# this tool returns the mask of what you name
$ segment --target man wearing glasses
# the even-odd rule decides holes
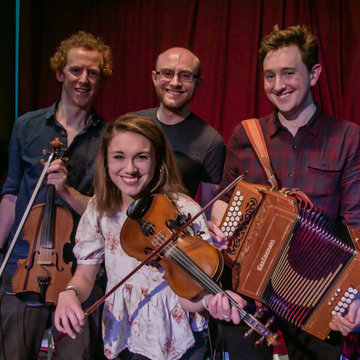
[[[197,56],[187,49],[179,47],[174,47],[163,52],[157,57],[155,68],[152,72],[152,78],[160,103],[159,107],[141,111],[139,114],[150,117],[161,125],[172,147],[185,186],[191,196],[194,198],[201,182],[200,201],[203,206],[214,196],[217,189],[217,185],[221,181],[225,152],[225,147],[222,137],[217,131],[196,115],[190,111],[190,103],[202,81],[200,73],[200,62]]]

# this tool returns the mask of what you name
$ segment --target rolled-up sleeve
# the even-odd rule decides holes
[[[21,147],[19,144],[21,135],[20,126],[20,121],[16,121],[13,129],[10,141],[9,148],[9,163],[8,174],[2,190],[3,195],[7,194],[18,195],[21,181],[23,174],[23,164],[21,158]]]

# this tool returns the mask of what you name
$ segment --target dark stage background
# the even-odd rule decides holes
[[[261,38],[270,32],[274,24],[284,27],[299,24],[309,24],[320,42],[320,61],[323,66],[323,72],[314,93],[316,100],[331,114],[360,123],[360,47],[360,0],[352,0],[188,0],[65,0],[59,1],[37,0],[21,0],[20,19],[20,53],[19,114],[51,104],[60,95],[60,87],[49,67],[49,59],[60,41],[74,32],[83,29],[100,36],[112,47],[114,54],[114,75],[97,96],[96,105],[98,112],[110,120],[117,115],[158,105],[151,80],[151,72],[157,54],[170,46],[186,46],[198,55],[202,63],[203,83],[192,104],[192,110],[221,132],[226,142],[235,125],[243,119],[267,114],[272,108],[263,91],[262,75],[257,56],[257,51]]]

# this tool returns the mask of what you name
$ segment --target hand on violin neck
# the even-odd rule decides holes
[[[64,192],[66,191],[66,183],[68,172],[62,160],[61,159],[57,159],[52,162],[47,170],[47,175],[46,184],[49,185],[54,185],[56,190],[59,195]]]
[[[46,185],[54,185],[57,195],[63,200],[76,212],[81,216],[85,210],[90,199],[90,197],[84,195],[79,192],[70,186],[66,184],[68,173],[63,161],[61,159],[57,159],[52,162],[47,171],[47,176]]]
[[[212,221],[208,221],[207,224],[211,237],[214,246],[218,248],[219,249],[223,250],[227,249],[228,245],[228,239],[226,235],[220,230],[219,226],[219,222]]]
[[[231,321],[235,324],[239,324],[241,320],[239,312],[235,306],[231,306],[228,297],[221,293],[214,296],[212,295],[208,295],[204,302],[207,306],[210,315],[216,319],[223,320],[227,322]],[[247,303],[241,296],[234,292],[227,290],[226,292],[237,304],[240,308],[244,308],[247,304]]]

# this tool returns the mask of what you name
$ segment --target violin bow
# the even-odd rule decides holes
[[[9,260],[14,248],[18,238],[21,232],[29,214],[32,208],[33,204],[43,182],[46,175],[46,172],[52,161],[54,157],[54,152],[51,152],[45,164],[42,172],[39,178],[35,188],[29,201],[24,213],[18,226],[15,234],[12,240],[4,258],[0,268],[0,279],[2,275]]]
[[[163,243],[157,248],[150,253],[144,260],[119,282],[111,289],[98,300],[89,308],[84,312],[85,316],[89,315],[98,307],[113,293],[125,282],[134,274],[141,268],[149,262],[154,256],[159,254],[168,244],[182,233],[189,225],[209,208],[217,200],[221,197],[236,185],[244,177],[247,172],[245,172],[238,177],[234,180],[225,188],[204,206],[200,211],[187,221],[174,233]],[[61,333],[53,342],[53,343],[49,345],[51,348],[65,336],[66,336],[66,333]]]

